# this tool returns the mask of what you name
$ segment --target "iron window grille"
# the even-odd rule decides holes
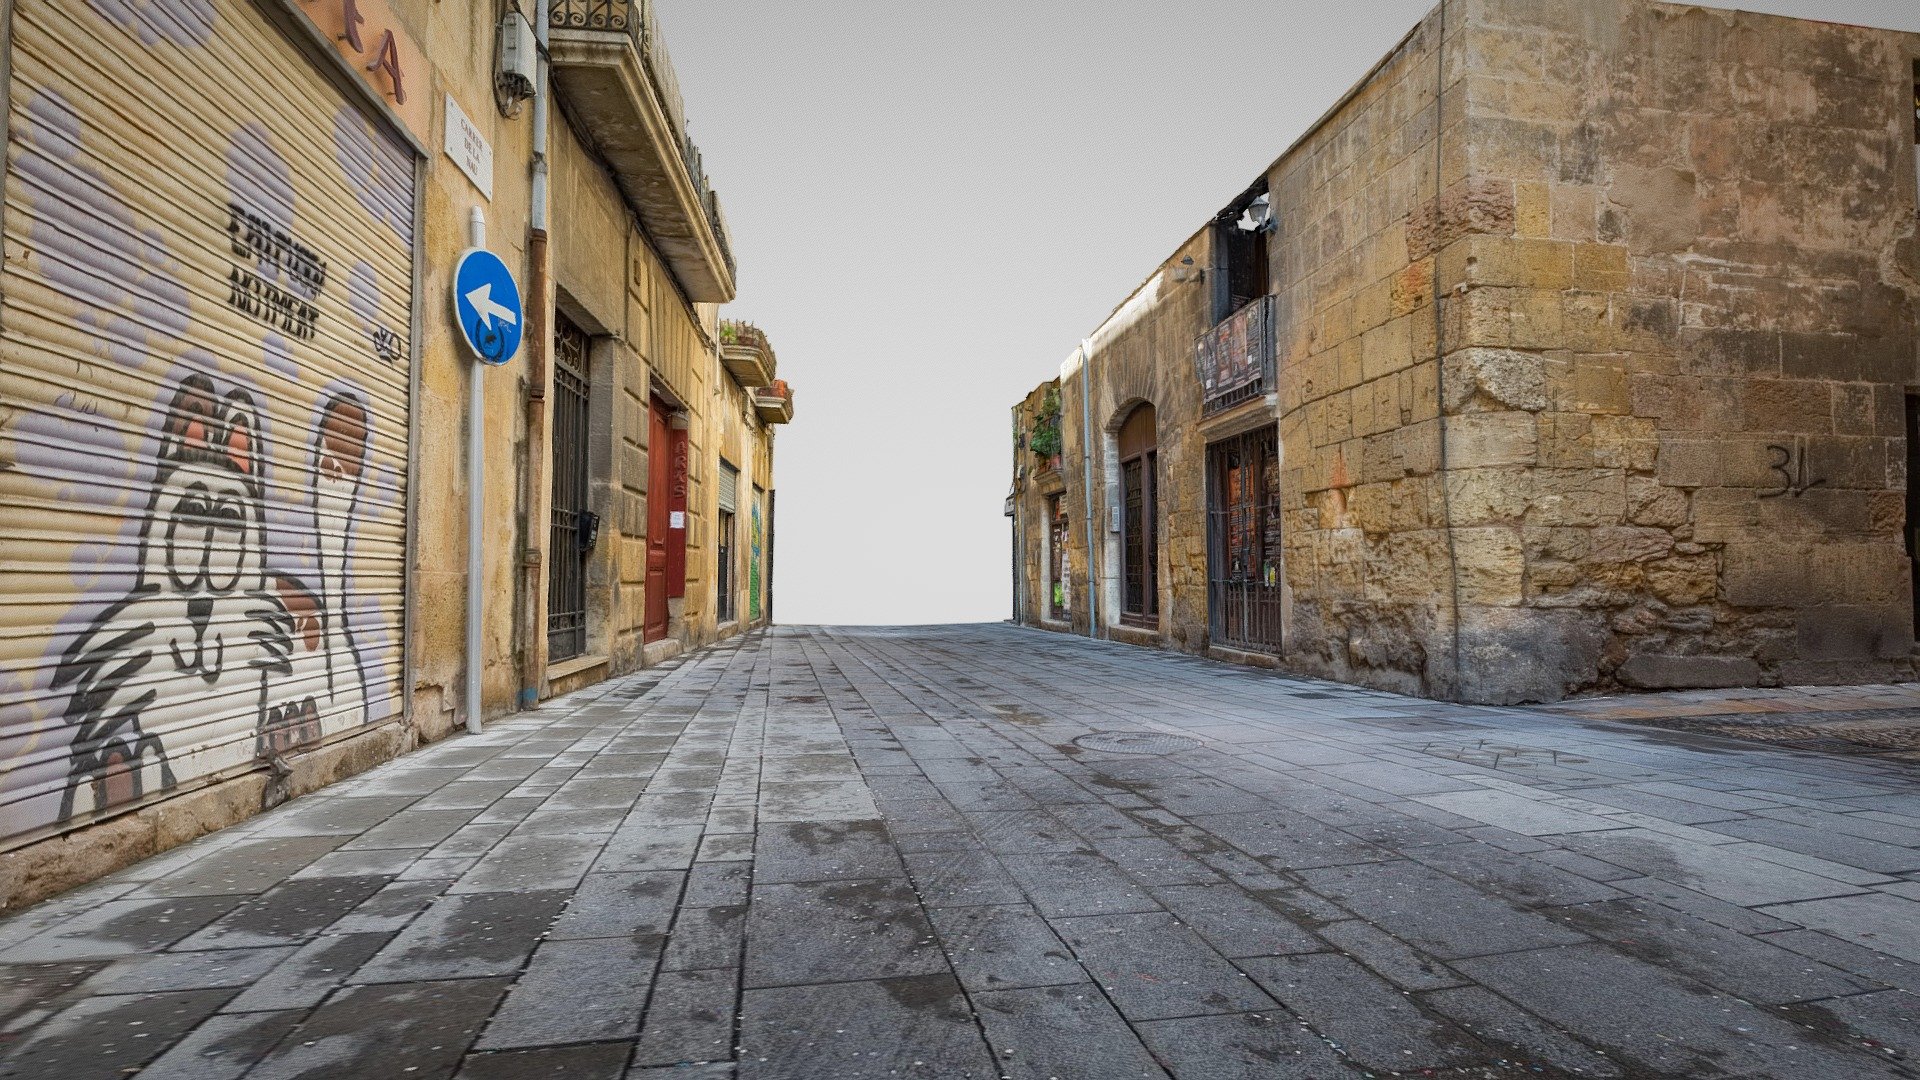
[[[1208,446],[1208,579],[1210,636],[1215,643],[1258,652],[1279,653],[1283,639],[1283,576],[1279,463],[1277,429],[1270,427]]]
[[[551,501],[548,558],[548,660],[564,662],[586,652],[586,560],[590,546],[588,532],[596,530],[597,520],[588,508],[589,338],[563,316],[557,316],[554,342]]]

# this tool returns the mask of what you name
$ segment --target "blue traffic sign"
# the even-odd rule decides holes
[[[490,251],[474,247],[464,252],[457,261],[453,277],[453,298],[455,318],[468,345],[482,362],[494,365],[506,364],[515,354],[522,338],[523,308],[520,293],[505,263]]]

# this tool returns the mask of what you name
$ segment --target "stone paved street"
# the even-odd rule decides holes
[[[412,755],[0,922],[0,1076],[189,1080],[325,1078],[1013,1078],[1222,1080],[1387,1075],[1852,1079],[1920,1076],[1920,790],[1909,767],[1536,713],[1443,705],[1003,626],[904,629],[780,628],[587,692]]]

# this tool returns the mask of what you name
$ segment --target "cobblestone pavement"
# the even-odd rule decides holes
[[[1920,1075],[1920,790],[1909,767],[1528,712],[1446,706],[1005,626],[898,629],[785,628],[586,692],[396,762],[0,922],[0,1076],[87,1078],[722,1078],[1333,1078],[1370,1075],[1855,1079]]]
[[[1920,762],[1920,684],[1879,686],[1706,690],[1582,699],[1545,707],[1543,711],[1584,718],[1615,720],[1780,744],[1791,748],[1880,757],[1889,760]]]

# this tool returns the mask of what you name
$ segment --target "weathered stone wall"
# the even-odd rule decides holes
[[[1266,176],[1279,231],[1268,241],[1276,309],[1288,615],[1284,667],[1305,673],[1425,695],[1512,704],[1609,689],[1883,680],[1912,676],[1910,565],[1904,549],[1906,388],[1915,382],[1920,273],[1911,97],[1920,36],[1628,0],[1458,0],[1434,12]],[[1104,585],[1114,573],[1104,518],[1114,496],[1099,438],[1134,399],[1158,405],[1162,456],[1162,644],[1205,650],[1204,444],[1190,350],[1210,313],[1203,288],[1171,281],[1183,256],[1206,268],[1203,234],[1183,247],[1096,335],[1091,362],[1096,568]],[[1085,583],[1078,356],[1062,377],[1076,586]],[[1039,503],[1021,501],[1029,568],[1045,556]],[[1085,588],[1075,588],[1075,630],[1085,632]]]
[[[1204,447],[1199,438],[1200,388],[1192,357],[1196,337],[1211,326],[1209,293],[1202,281],[1175,281],[1175,269],[1191,258],[1192,265],[1207,266],[1208,238],[1205,231],[1190,238],[1105,322],[1062,373],[1062,474],[1074,523],[1073,622],[1084,633],[1089,611],[1084,486],[1090,454],[1095,513],[1091,583],[1097,591],[1097,616],[1104,633],[1121,640],[1193,650],[1206,648],[1205,508]],[[1119,626],[1119,551],[1106,509],[1119,503],[1116,436],[1123,421],[1141,402],[1154,405],[1157,421],[1159,630],[1143,631]]]
[[[1410,214],[1412,255],[1438,247],[1446,320],[1449,491],[1462,577],[1462,668],[1471,696],[1494,700],[1548,699],[1592,689],[1887,680],[1911,676],[1911,595],[1904,547],[1904,389],[1915,377],[1916,267],[1911,82],[1920,36],[1627,0],[1481,0],[1466,5],[1451,115],[1466,157],[1438,215]]]
[[[1437,174],[1450,184],[1465,172],[1458,113],[1449,113],[1444,152],[1436,153],[1436,51],[1441,21],[1437,13],[1423,22],[1341,106],[1269,171],[1269,188],[1279,231],[1269,241],[1276,306],[1286,576],[1292,595],[1283,665],[1306,673],[1405,692],[1444,694],[1451,681],[1452,574],[1440,472],[1439,378],[1435,369],[1432,228],[1420,221],[1419,208],[1432,205]],[[1500,557],[1463,542],[1465,566]],[[1463,585],[1470,595],[1478,583],[1470,573]]]

